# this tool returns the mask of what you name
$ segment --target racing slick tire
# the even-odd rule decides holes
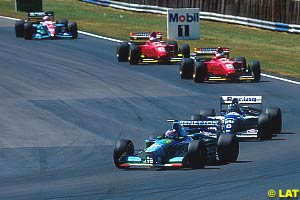
[[[267,107],[266,110],[266,114],[269,114],[270,115],[271,125],[271,130],[272,134],[277,134],[281,133],[282,125],[282,119],[281,110],[280,108],[272,107]]]
[[[182,44],[179,50],[180,54],[181,52],[183,56],[183,58],[190,58],[190,46],[187,44]]]
[[[71,22],[69,23],[68,24],[68,29],[72,36],[72,37],[70,38],[75,39],[78,37],[78,30],[77,23],[75,22]]]
[[[186,167],[194,169],[197,169],[204,168],[207,163],[207,151],[204,142],[203,142],[199,140],[194,140],[190,142],[188,146],[188,151],[183,160],[183,166]]]
[[[129,54],[128,59],[130,64],[133,65],[137,65],[139,63],[140,55],[139,47],[137,45],[133,44],[129,46]]]
[[[239,153],[239,143],[235,135],[233,134],[220,134],[219,139],[218,137],[217,147],[218,157],[219,161],[224,162],[234,162],[237,160]]]
[[[27,40],[32,40],[33,36],[34,30],[32,23],[28,22],[24,24],[24,39]]]
[[[169,40],[165,43],[168,45],[173,45],[174,47],[174,55],[176,55],[177,57],[178,53],[178,45],[177,41],[171,40]]]
[[[202,117],[202,119],[206,117],[214,117],[216,115],[215,110],[216,109],[200,109],[200,112],[199,113]]]
[[[180,65],[179,70],[179,74],[180,72],[181,79],[191,79],[193,78],[194,68],[194,63],[193,59],[189,58],[183,58]]]
[[[260,115],[258,119],[258,137],[262,140],[267,140],[272,138],[271,125],[270,127],[271,123],[271,119],[269,114],[265,114],[264,113],[260,114]]]
[[[117,46],[116,53],[117,58],[119,62],[126,62],[128,61],[129,51],[129,46],[128,42],[123,42],[121,43]]]
[[[196,62],[195,65],[195,67],[193,75],[193,79],[195,83],[200,83],[204,82],[207,72],[206,66],[205,63],[201,62]]]
[[[24,27],[25,21],[23,20],[19,20],[17,21],[16,21],[15,25],[15,29],[16,37],[20,37],[20,38],[24,37],[24,33],[25,29]]]
[[[134,146],[131,140],[123,139],[121,139],[116,142],[114,149],[113,157],[115,166],[118,168],[123,168],[125,167],[120,166],[120,160],[121,156],[125,155],[127,156],[134,155]]]
[[[253,74],[254,79],[253,82],[259,82],[261,78],[261,69],[260,62],[258,61],[254,60],[250,62],[250,68]]]
[[[192,114],[190,118],[190,120],[199,121],[203,120],[202,119],[202,115],[198,114]]]
[[[239,61],[243,63],[243,68],[246,68],[247,64],[246,63],[246,58],[244,57],[236,57],[235,56],[234,61]]]

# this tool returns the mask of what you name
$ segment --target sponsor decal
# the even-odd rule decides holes
[[[206,121],[194,121],[190,120],[192,121],[179,121],[180,124],[184,126],[217,126],[219,125],[219,121],[218,120]]]
[[[199,22],[199,13],[187,13],[184,15],[185,14],[173,13],[169,13],[168,21],[171,22],[176,22],[174,23],[183,22]]]
[[[257,102],[257,98],[255,97],[249,97],[245,96],[243,97],[239,97],[237,98],[239,102],[247,101],[250,102]],[[237,97],[227,97],[226,101],[231,101],[235,98]]]

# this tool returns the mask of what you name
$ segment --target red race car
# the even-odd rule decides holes
[[[171,40],[165,41],[167,42],[162,41],[162,32],[134,32],[130,34],[130,42],[123,42],[118,45],[116,51],[116,55],[119,62],[125,62],[129,61],[130,64],[134,65],[142,63],[173,63],[180,62],[183,57],[190,57],[190,49],[188,44],[184,44],[178,49],[178,42]]]
[[[261,77],[261,69],[259,61],[255,60],[252,61],[247,65],[245,57],[239,57],[229,58],[229,48],[223,47],[219,47],[217,48],[195,48],[195,52],[191,53],[191,58],[184,58],[181,63],[179,71],[182,79],[193,79],[197,83],[208,81],[242,81],[249,80],[253,82],[259,82]],[[213,55],[213,57],[207,58],[204,57],[208,55]]]

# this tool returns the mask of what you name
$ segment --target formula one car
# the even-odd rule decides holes
[[[182,60],[179,70],[182,79],[193,79],[197,83],[201,83],[205,81],[244,81],[249,80],[253,82],[259,82],[261,77],[261,69],[260,62],[256,60],[251,61],[248,65],[245,57],[239,57],[229,58],[229,48],[223,47],[219,47],[217,48],[195,48],[194,52],[191,54],[191,58],[186,58]],[[221,56],[215,56],[207,58],[206,55],[217,55],[220,50],[222,52]]]
[[[274,134],[280,134],[282,127],[282,117],[280,108],[272,107],[267,107],[264,113],[262,107],[262,96],[221,96],[220,101],[220,114],[221,115],[217,116],[214,109],[204,109],[200,110],[200,114],[192,115],[190,119],[197,120],[201,119],[204,120],[221,120],[223,127],[223,132],[226,134],[234,134],[238,138],[242,139],[257,138],[264,140],[271,139]],[[227,109],[224,109],[224,106],[227,106]]]
[[[38,39],[44,39],[65,38],[69,38],[74,39],[78,37],[78,30],[76,22],[69,22],[65,19],[60,19],[56,21],[54,19],[54,12],[50,11],[45,12],[28,12],[27,16],[27,20],[22,20],[16,21],[15,25],[15,29],[16,37],[23,37],[27,40]]]
[[[182,61],[182,57],[189,57],[190,51],[188,44],[183,44],[179,50],[177,41],[170,40],[166,41],[167,42],[162,41],[162,32],[131,32],[130,35],[130,42],[123,42],[118,45],[116,49],[116,55],[119,62],[125,62],[129,61],[130,64],[135,65],[141,63],[174,63]]]
[[[182,121],[174,120],[168,120],[169,122],[173,122],[172,127],[164,135],[153,138],[146,139],[144,148],[136,151],[131,140],[121,139],[115,144],[113,157],[115,166],[122,169],[146,167],[155,168],[204,168],[206,164],[215,163],[216,161],[227,162],[234,162],[237,160],[239,152],[239,143],[235,136],[231,134],[225,134],[221,133],[221,128],[219,120],[196,121],[192,120],[186,120]]]

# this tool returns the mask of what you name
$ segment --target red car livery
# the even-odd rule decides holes
[[[129,61],[129,63],[133,65],[143,63],[171,63],[180,62],[182,59],[182,57],[189,57],[190,51],[188,44],[182,45],[180,49],[178,49],[178,42],[171,40],[166,41],[162,41],[162,32],[134,32],[130,34],[130,42],[123,42],[118,45],[116,51],[116,55],[119,62],[125,62]]]
[[[191,58],[184,58],[181,63],[179,68],[181,79],[193,79],[197,83],[207,81],[244,81],[249,80],[255,82],[259,82],[261,75],[261,69],[259,61],[255,60],[251,61],[248,65],[245,57],[239,57],[229,58],[229,48],[223,47],[222,49],[223,53],[222,57],[215,56],[218,48],[195,48],[194,52],[191,54]],[[215,55],[209,58],[204,58],[208,55]]]

